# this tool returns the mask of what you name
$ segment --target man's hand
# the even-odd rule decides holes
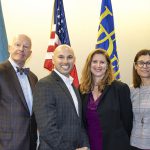
[[[75,150],[88,150],[88,147],[83,147],[82,148],[78,148]]]

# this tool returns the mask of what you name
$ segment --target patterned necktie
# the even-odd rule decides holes
[[[17,72],[19,72],[21,76],[22,74],[23,76],[23,73],[27,75],[29,74],[30,69],[28,68],[23,68],[15,67],[17,68]]]

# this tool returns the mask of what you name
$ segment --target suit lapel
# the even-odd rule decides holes
[[[10,76],[8,78],[13,80],[9,80],[13,83],[11,84],[14,85],[15,90],[16,90],[18,95],[20,98],[20,99],[27,110],[29,113],[29,110],[24,96],[23,91],[20,84],[19,80],[16,73],[14,69],[10,63],[8,60],[7,65],[8,66],[7,73],[8,71],[7,76]]]
[[[74,90],[77,97],[78,103],[78,107],[79,117],[81,117],[81,110],[82,112],[81,108],[82,108],[81,104],[81,100],[78,90],[73,86],[75,85],[72,85]]]
[[[102,103],[106,94],[109,90],[111,86],[112,85],[105,85],[107,86],[103,89],[105,90],[103,91],[101,96],[100,97],[101,100],[100,100],[99,104]]]
[[[61,87],[64,92],[68,97],[70,99],[72,99],[72,97],[66,85],[61,78],[57,75],[58,77],[57,78],[57,82],[60,87]],[[73,102],[73,101],[72,100],[72,102]]]
[[[33,81],[31,74],[29,72],[28,78],[31,88],[33,94],[33,88],[35,87],[35,83]]]
[[[53,71],[51,74],[53,78],[54,77],[58,84],[62,89],[67,96],[69,98],[67,100],[70,102],[74,109],[77,115],[76,109],[74,104],[73,99],[66,85],[59,75],[56,75],[58,74]],[[75,92],[78,100],[78,106],[79,104],[79,99],[78,98],[79,98],[76,91]]]
[[[83,107],[83,111],[85,115],[86,113],[86,111],[88,103],[88,94],[84,94],[82,95]],[[101,97],[100,95],[100,101],[98,105],[100,105],[102,102],[103,104],[104,98],[109,90],[110,90],[111,86],[112,85],[108,85],[104,88],[104,92],[103,90]]]

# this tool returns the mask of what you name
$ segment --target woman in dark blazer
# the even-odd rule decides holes
[[[130,98],[130,92],[129,88],[126,84],[119,81],[114,80],[112,68],[110,60],[105,50],[100,49],[96,49],[90,53],[86,61],[82,74],[80,87],[79,87],[83,104],[83,115],[85,127],[86,128],[89,139],[91,150],[130,150],[130,144],[129,140],[132,127],[132,106]]]

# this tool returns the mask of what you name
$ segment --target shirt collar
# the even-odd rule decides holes
[[[71,76],[67,77],[62,74],[55,69],[54,70],[61,78],[66,84],[70,84],[70,86],[73,82],[73,78]]]
[[[15,61],[10,57],[8,58],[10,59],[8,59],[11,64],[16,72],[17,72],[17,68],[15,67],[19,67]]]
[[[8,59],[11,64],[16,72],[17,72],[17,68],[15,67],[19,67],[20,69],[20,67],[10,56]],[[22,68],[24,68],[23,66]]]

